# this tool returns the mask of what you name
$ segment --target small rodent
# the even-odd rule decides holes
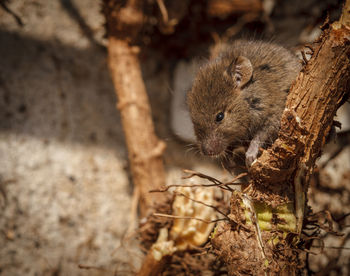
[[[230,170],[236,166],[250,166],[258,156],[260,147],[265,148],[272,144],[277,137],[280,124],[280,120],[285,104],[286,98],[292,83],[296,78],[301,66],[299,59],[289,51],[281,46],[271,43],[260,41],[237,40],[230,45],[225,46],[218,56],[200,68],[194,81],[192,88],[187,95],[187,102],[200,150],[205,155],[221,158],[225,167]]]

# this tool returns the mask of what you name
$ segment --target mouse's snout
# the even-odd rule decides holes
[[[203,140],[200,146],[201,150],[204,155],[212,156],[213,157],[217,157],[224,153],[226,148],[225,143],[220,139],[216,137],[208,137],[207,139]]]

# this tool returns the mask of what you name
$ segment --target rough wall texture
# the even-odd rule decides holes
[[[24,27],[19,27],[12,17],[0,10],[0,177],[1,184],[0,249],[0,275],[48,275],[58,271],[63,275],[94,274],[99,270],[80,270],[77,264],[108,267],[113,271],[116,261],[130,261],[126,254],[118,251],[113,255],[129,222],[130,197],[129,180],[125,169],[127,164],[122,131],[115,105],[115,97],[105,61],[106,53],[97,43],[102,43],[103,21],[98,1],[74,1],[77,13],[63,1],[13,1],[10,6],[23,19]],[[79,26],[79,12],[87,26]],[[90,38],[85,30],[92,30]]]

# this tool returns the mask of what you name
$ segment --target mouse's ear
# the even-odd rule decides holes
[[[234,60],[232,62],[228,67],[225,73],[226,74],[232,78],[236,84],[238,88],[240,88],[246,84],[251,78],[252,77],[253,69],[252,65],[249,59],[243,56],[239,56]]]

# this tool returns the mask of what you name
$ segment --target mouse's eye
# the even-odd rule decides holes
[[[224,113],[223,112],[219,112],[216,116],[216,120],[215,118],[216,122],[219,122],[223,120],[224,118]]]

